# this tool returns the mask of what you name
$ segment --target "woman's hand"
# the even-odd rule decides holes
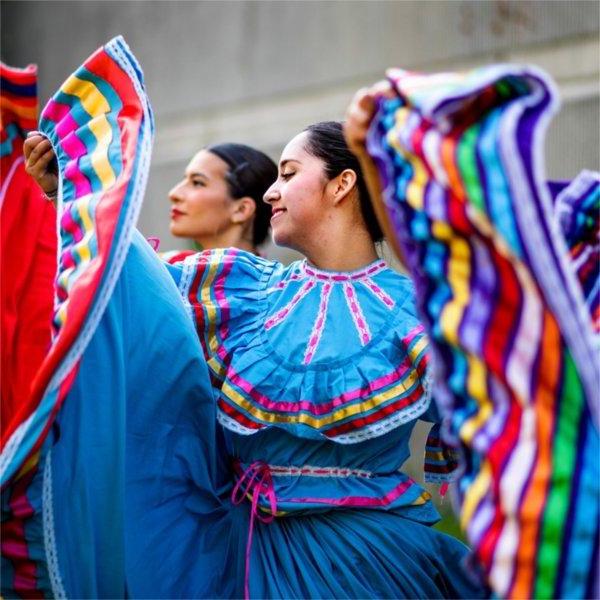
[[[28,134],[28,136],[24,142],[23,149],[25,161],[25,170],[38,184],[42,189],[46,195],[52,195],[56,193],[58,185],[58,180],[56,164],[56,156],[49,140],[38,132],[34,131]]]
[[[393,227],[388,217],[382,197],[379,175],[375,166],[365,147],[368,130],[375,113],[378,97],[394,98],[395,93],[389,81],[381,81],[370,88],[363,88],[356,93],[346,112],[346,120],[344,124],[344,136],[349,147],[359,160],[374,210],[387,242],[393,250],[401,263],[405,265],[401,249]]]
[[[388,80],[383,80],[368,88],[362,88],[355,95],[346,112],[346,120],[344,124],[344,133],[346,141],[350,149],[360,158],[366,153],[365,146],[367,134],[370,124],[376,109],[376,99],[382,96],[389,97],[393,97],[393,91],[391,85]]]

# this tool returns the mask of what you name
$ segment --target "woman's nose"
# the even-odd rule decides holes
[[[182,184],[178,183],[169,191],[168,196],[170,201],[175,203],[181,201],[181,197],[180,192],[181,185]]]
[[[280,198],[280,194],[277,187],[277,183],[273,183],[268,189],[265,193],[262,200],[266,203],[270,203]]]

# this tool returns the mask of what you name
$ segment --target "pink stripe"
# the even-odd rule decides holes
[[[334,498],[321,498],[315,497],[282,499],[282,501],[293,503],[314,503],[338,506],[371,507],[377,507],[386,506],[392,503],[407,491],[414,483],[411,479],[401,483],[384,496],[379,498],[368,497],[364,496],[350,496],[338,499]]]
[[[308,280],[296,293],[287,305],[286,305],[272,317],[265,322],[265,329],[268,330],[284,321],[289,315],[294,308],[300,301],[303,297],[307,295],[316,284],[313,280]]]
[[[403,340],[403,342],[407,347],[412,342],[415,337],[425,332],[424,326],[420,323],[419,325],[412,329]]]
[[[323,332],[327,315],[327,307],[330,294],[332,290],[332,283],[328,282],[323,285],[321,293],[320,303],[316,320],[313,327],[305,353],[303,364],[309,364],[312,360],[317,349]]]
[[[303,400],[291,402],[287,401],[274,401],[260,393],[247,381],[237,374],[231,365],[227,369],[227,378],[243,390],[258,404],[269,411],[278,412],[296,413],[301,411],[305,411],[317,416],[326,414],[339,407],[358,399],[363,399],[383,388],[400,380],[413,369],[408,356],[397,369],[375,380],[364,387],[344,393],[327,403],[317,404],[307,400]],[[225,364],[229,364],[230,357],[221,345],[217,351],[218,355]]]
[[[78,166],[78,158],[86,154],[87,149],[84,143],[76,136],[75,132],[79,129],[79,125],[72,117],[70,113],[70,106],[51,100],[44,112],[43,117],[51,120],[57,123],[56,130],[60,143],[61,148],[72,160],[67,163],[65,170],[65,175],[73,184],[75,188],[77,197],[89,194],[92,191],[90,183],[80,170]]]
[[[392,309],[395,305],[395,303],[392,298],[370,279],[366,279],[361,282],[367,287],[370,291],[387,306]]]
[[[362,310],[357,296],[353,286],[351,283],[345,282],[343,286],[345,298],[362,345],[366,345],[370,341],[371,337],[370,331]]]
[[[310,266],[305,262],[303,263],[304,271],[309,275],[316,278],[321,281],[347,282],[359,280],[377,273],[386,268],[386,265],[384,261],[380,261],[375,264],[350,274],[342,272],[328,272],[320,270]]]

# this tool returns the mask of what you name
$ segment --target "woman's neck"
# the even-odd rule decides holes
[[[326,240],[303,252],[310,263],[319,269],[335,271],[353,271],[373,262],[379,258],[374,244],[365,228],[353,228],[349,230],[329,230]]]
[[[253,253],[256,253],[256,248],[252,242],[236,230],[232,230],[211,236],[204,236],[193,239],[202,249],[226,248],[233,247]]]

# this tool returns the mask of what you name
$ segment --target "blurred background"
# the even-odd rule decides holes
[[[78,2],[3,0],[1,4],[1,59],[14,66],[39,65],[40,108],[63,81],[92,51],[115,35],[123,34],[142,65],[156,120],[156,136],[147,195],[140,222],[142,233],[160,237],[162,250],[181,248],[187,242],[170,237],[168,191],[179,180],[190,157],[207,143],[234,141],[255,145],[277,159],[285,143],[308,124],[324,119],[341,119],[355,90],[382,78],[387,67],[395,66],[424,71],[457,70],[492,62],[534,63],[550,73],[557,83],[564,106],[551,125],[547,142],[547,172],[549,178],[572,178],[581,168],[600,168],[600,3],[595,1],[560,0],[544,1],[315,1],[311,2],[215,1],[190,2],[162,1]],[[290,255],[271,246],[265,249],[268,256],[289,260]]]
[[[168,190],[179,180],[191,155],[208,143],[235,141],[255,145],[277,159],[285,143],[307,125],[318,120],[341,119],[355,91],[382,78],[387,67],[395,66],[424,71],[458,70],[494,62],[532,63],[549,72],[557,83],[562,102],[561,112],[551,124],[547,141],[547,174],[550,179],[570,178],[583,168],[600,169],[600,3],[596,1],[393,1],[313,2],[214,1],[194,2],[162,1],[78,2],[3,0],[1,4],[1,60],[14,66],[39,65],[40,108],[63,81],[91,52],[114,36],[122,33],[141,63],[156,119],[156,134],[150,178],[140,226],[144,235],[161,237],[161,251],[184,247],[187,242],[170,237]],[[292,254],[269,245],[264,252],[270,257],[290,261]],[[421,462],[414,458],[406,468],[416,479],[421,480]],[[456,521],[445,518],[441,528],[456,532]],[[414,449],[423,444],[423,428],[413,438]],[[448,500],[441,507],[447,513]],[[436,489],[431,492],[439,503]]]

